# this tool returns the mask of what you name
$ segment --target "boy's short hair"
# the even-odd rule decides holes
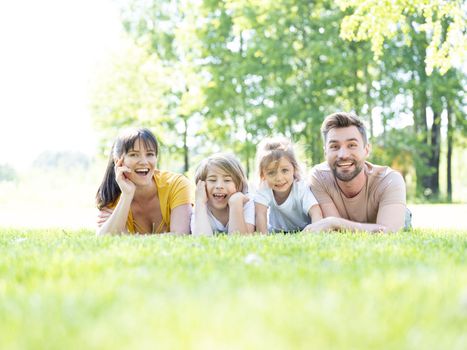
[[[231,176],[238,191],[244,193],[248,193],[248,181],[242,166],[238,160],[233,154],[225,153],[216,153],[201,161],[195,172],[195,183],[198,183],[198,181],[205,181],[210,167],[214,166],[220,169]]]
[[[283,157],[287,159],[293,165],[294,169],[294,178],[299,181],[301,177],[300,167],[297,161],[294,151],[292,142],[288,138],[277,136],[279,137],[268,138],[264,139],[258,144],[257,149],[256,159],[258,174],[261,179],[264,177],[264,170],[268,165],[272,163],[277,162]]]
[[[324,145],[326,143],[327,135],[330,130],[334,128],[343,128],[352,126],[356,126],[360,133],[363,140],[365,146],[368,142],[365,125],[363,123],[356,115],[350,113],[342,112],[337,112],[327,116],[324,120],[321,127],[321,131],[323,138]]]

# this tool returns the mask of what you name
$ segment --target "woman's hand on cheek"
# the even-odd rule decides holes
[[[116,181],[122,192],[126,194],[133,195],[136,189],[136,185],[129,179],[127,174],[129,174],[132,172],[131,169],[124,165],[123,164],[123,157],[116,162],[114,170],[115,170],[115,175]]]

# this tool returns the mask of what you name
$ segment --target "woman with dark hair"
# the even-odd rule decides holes
[[[142,233],[162,233],[167,232],[188,234],[192,209],[190,182],[182,175],[156,169],[156,163],[159,150],[157,140],[150,130],[143,128],[125,130],[114,142],[105,174],[96,196],[97,206],[100,211],[97,234]]]

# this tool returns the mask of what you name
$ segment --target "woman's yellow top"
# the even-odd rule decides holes
[[[170,229],[170,215],[172,210],[178,206],[193,203],[191,196],[190,183],[188,179],[183,175],[165,171],[156,170],[154,177],[155,183],[157,188],[162,216],[162,220],[158,228],[154,227],[152,233],[159,233],[168,232]],[[126,225],[129,233],[136,233],[141,232],[138,223],[134,220],[131,209],[130,210]],[[115,207],[120,197],[110,207]]]

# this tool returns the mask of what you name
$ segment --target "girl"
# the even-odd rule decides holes
[[[258,232],[293,232],[311,229],[310,223],[322,219],[322,213],[317,201],[306,183],[300,179],[300,170],[290,141],[286,138],[278,137],[263,140],[257,147],[257,161],[258,171],[261,182],[260,188],[254,197],[256,214],[256,227]]]
[[[169,231],[176,233],[189,233],[189,219],[191,215],[190,184],[184,176],[170,172],[157,170],[156,165],[159,150],[156,138],[148,129],[141,128],[125,130],[114,142],[105,174],[96,196],[97,206],[100,211],[97,234],[120,233],[160,233]]]
[[[227,154],[215,154],[202,161],[196,170],[195,179],[196,184],[195,205],[194,215],[192,216],[191,227],[193,235],[212,235],[216,232],[237,233],[246,234],[254,232],[255,225],[254,202],[247,197],[246,194],[248,187],[246,177],[241,165],[233,155]]]

